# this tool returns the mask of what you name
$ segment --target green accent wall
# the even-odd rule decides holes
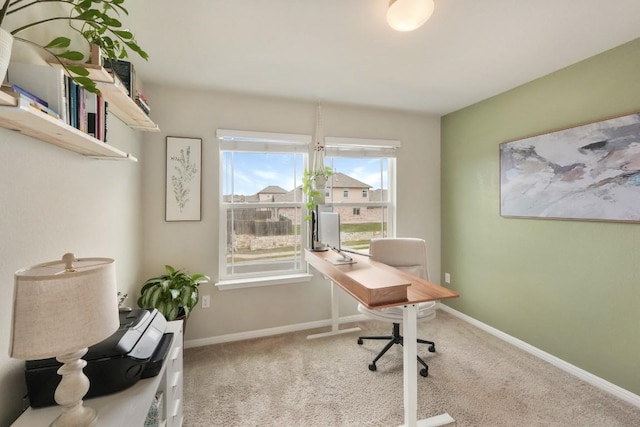
[[[640,396],[640,223],[620,223],[502,218],[500,214],[499,163],[499,143],[640,111],[640,38],[628,43],[476,104],[443,117],[441,156],[442,178],[442,277],[446,271],[451,274],[451,288],[460,293],[460,298],[445,302],[451,307]]]

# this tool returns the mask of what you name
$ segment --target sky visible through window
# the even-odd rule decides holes
[[[280,154],[272,153],[258,153],[236,152],[233,155],[233,192],[237,195],[252,195],[271,185],[279,186],[287,191],[293,190],[297,185],[301,185],[303,170],[303,159],[301,154],[285,153]],[[382,184],[383,188],[387,188],[387,159],[373,158],[327,158],[325,163],[336,171],[371,185],[372,189],[380,189]],[[225,180],[224,187],[224,194],[231,194],[232,190],[230,177],[231,157],[231,152],[223,152],[223,164]]]

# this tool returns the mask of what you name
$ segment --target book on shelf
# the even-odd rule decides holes
[[[108,109],[108,104],[109,103],[104,100],[103,99],[102,118],[102,122],[100,127],[102,131],[102,136],[101,140],[106,143],[108,142],[108,136],[107,138],[108,128],[108,118],[109,114]]]
[[[108,113],[106,104],[103,98],[97,94],[88,93],[86,96],[86,109],[87,133],[91,135],[95,138],[106,143],[106,117]]]
[[[49,115],[57,119],[61,119],[57,113],[49,108],[47,102],[36,96],[18,85],[7,83],[3,83],[1,87],[2,91],[9,94],[18,100],[19,105],[27,104],[34,109]]]
[[[40,104],[35,102],[31,99],[22,94],[19,94],[21,99],[22,99],[29,104],[29,106],[36,110],[46,114],[58,120],[61,120],[60,116],[55,112],[49,108],[48,107],[44,107]]]
[[[107,104],[102,96],[88,92],[74,82],[69,78],[68,84],[69,98],[69,106],[70,118],[69,125],[91,135],[95,138],[106,143],[106,127],[108,111]]]
[[[46,106],[63,118],[67,116],[66,81],[64,70],[47,66],[25,63],[11,62],[8,69],[7,78],[10,84],[16,85],[32,94],[46,103]]]
[[[40,98],[27,90],[16,84],[8,84],[2,84],[3,89],[8,89],[8,90],[24,96],[32,101],[36,104],[43,107],[48,107],[48,102]]]
[[[87,122],[86,99],[86,92],[83,86],[76,86],[77,96],[77,127],[81,132],[87,133]]]
[[[95,138],[98,138],[97,127],[97,95],[93,93],[87,93],[85,102],[86,110],[86,119],[87,133]]]
[[[137,90],[136,89],[135,103],[143,110],[146,115],[150,115],[150,106],[148,105],[148,101],[145,95],[139,91]]]
[[[135,72],[134,67],[132,63],[128,61],[118,60],[114,60],[107,58],[103,58],[103,66],[107,69],[111,70],[123,84],[127,90],[129,95],[133,100],[135,91]]]
[[[69,116],[68,124],[76,129],[78,126],[78,112],[77,89],[76,90],[77,84],[69,77],[67,80],[68,106]]]
[[[105,102],[101,96],[97,96],[96,99],[96,138],[102,141],[106,141],[104,135],[104,128],[105,106]]]

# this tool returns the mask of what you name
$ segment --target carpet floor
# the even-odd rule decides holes
[[[184,427],[281,426],[328,427],[351,426],[355,427],[396,426],[403,424],[403,386],[402,347],[396,344],[377,364],[377,372],[368,371],[368,365],[384,345],[383,341],[366,341],[362,346],[356,343],[358,332],[310,340],[305,336],[324,330],[311,330],[275,336],[187,349],[184,355]],[[436,341],[437,353],[429,353],[426,346],[418,344],[418,353],[429,365],[429,377],[418,376],[418,420],[448,412],[456,421],[451,426],[504,426],[613,427],[640,426],[640,409],[605,392],[439,309],[435,321],[418,323],[418,337]],[[361,336],[391,333],[391,324],[375,321],[353,323],[362,328]]]

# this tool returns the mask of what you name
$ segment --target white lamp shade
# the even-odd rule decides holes
[[[74,271],[66,271],[64,261],[58,261],[42,264],[15,272],[14,300],[11,338],[9,353],[11,357],[26,360],[35,360],[58,356],[91,346],[105,339],[115,332],[119,326],[117,291],[114,260],[106,258],[87,258],[78,260],[73,263]]]
[[[392,28],[398,31],[411,31],[416,29],[425,23],[433,14],[435,5],[433,0],[391,0],[389,6],[387,14],[387,22]]]

